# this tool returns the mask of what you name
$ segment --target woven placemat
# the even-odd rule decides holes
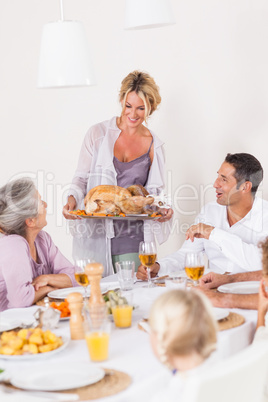
[[[218,330],[221,331],[229,329],[234,328],[241,325],[245,322],[245,319],[242,315],[235,313],[230,312],[228,316],[228,317],[218,321]],[[143,331],[147,332],[145,328],[141,325],[139,324],[143,322],[148,323],[148,319],[142,319],[138,324],[138,328]]]
[[[233,328],[241,325],[245,322],[245,318],[242,315],[235,313],[230,312],[228,316],[225,318],[219,321],[218,322],[218,327],[219,331],[221,331]]]
[[[80,401],[92,400],[97,399],[116,394],[126,389],[130,385],[132,381],[131,377],[127,374],[123,372],[115,370],[108,369],[104,369],[106,374],[102,380],[94,384],[76,389],[73,389],[69,391],[64,391],[64,393],[78,393]]]
[[[118,393],[126,389],[130,385],[132,381],[131,377],[127,374],[123,372],[112,369],[104,369],[105,375],[103,379],[94,384],[83,387],[73,389],[65,391],[60,391],[60,393],[70,394],[77,393],[79,397],[78,401],[84,401],[93,400],[113,395]],[[13,389],[18,389],[10,385],[6,385]]]

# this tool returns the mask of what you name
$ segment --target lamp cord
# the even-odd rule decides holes
[[[61,17],[61,21],[64,21],[63,4],[63,0],[60,0],[60,5]]]

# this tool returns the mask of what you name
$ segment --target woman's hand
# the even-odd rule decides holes
[[[49,285],[49,279],[48,275],[41,275],[37,277],[32,281],[32,285],[34,286],[35,290],[36,291],[37,291],[41,288],[46,286]]]
[[[37,292],[41,287],[51,286],[57,288],[63,288],[72,287],[72,282],[70,278],[67,274],[48,274],[44,275],[41,275],[33,279],[32,284]]]
[[[157,220],[160,222],[165,222],[171,219],[172,216],[174,212],[172,208],[166,209],[163,208],[161,211],[162,217]]]
[[[75,199],[72,195],[68,197],[68,201],[67,203],[63,208],[63,212],[62,210],[63,215],[66,219],[71,220],[81,219],[80,217],[73,215],[71,215],[67,212],[74,210],[76,206],[76,201]]]

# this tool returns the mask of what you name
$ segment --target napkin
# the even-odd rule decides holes
[[[139,329],[140,329],[148,333],[150,333],[150,327],[148,323],[149,322],[147,322],[143,320],[142,320],[138,322],[138,325]]]

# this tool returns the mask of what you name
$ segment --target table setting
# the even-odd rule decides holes
[[[175,288],[191,289],[194,284],[183,270],[158,278],[152,279],[153,287],[144,281],[137,280],[133,264],[116,263],[117,273],[101,279],[101,264],[93,263],[88,265],[85,270],[90,283],[86,298],[83,287],[63,289],[48,294],[48,299],[40,305],[26,308],[7,310],[0,314],[0,332],[32,324],[37,310],[49,311],[52,302],[60,303],[67,298],[72,315],[64,320],[59,319],[54,327],[49,329],[54,335],[62,340],[62,345],[50,352],[21,355],[0,355],[0,369],[4,370],[0,389],[7,395],[7,389],[14,393],[46,392],[41,398],[46,396],[47,400],[79,400],[124,401],[146,381],[160,375],[164,369],[152,352],[149,340],[149,329],[148,318],[151,305],[161,294]],[[255,330],[257,312],[245,310],[213,308],[215,318],[218,322],[218,347],[216,353],[221,359],[236,353],[251,343]],[[110,314],[106,315],[109,306]]]

